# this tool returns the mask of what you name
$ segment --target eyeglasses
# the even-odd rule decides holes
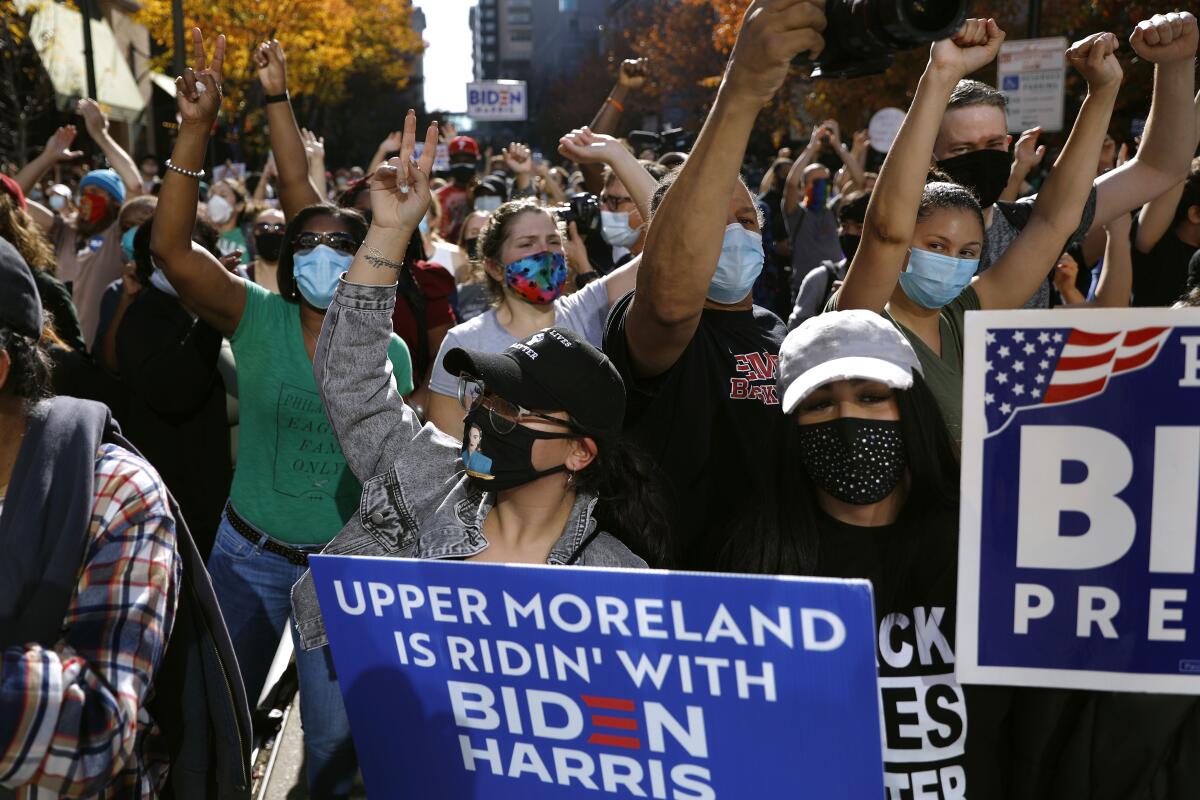
[[[360,246],[361,241],[351,234],[343,232],[321,233],[305,232],[298,235],[293,242],[294,249],[298,251],[312,249],[322,244],[326,245],[340,253],[354,255]]]
[[[630,196],[608,195],[603,195],[600,199],[602,206],[609,211],[617,211],[627,203],[632,203],[634,199]]]
[[[522,420],[535,419],[556,424],[578,432],[577,426],[570,421],[530,411],[493,394],[488,394],[484,383],[463,372],[459,377],[458,394],[459,402],[466,411],[471,412],[481,408],[486,409],[489,413],[492,425],[501,434],[511,433]]]
[[[256,223],[254,226],[254,232],[257,234],[272,233],[278,233],[282,234],[285,230],[286,226],[282,223]]]

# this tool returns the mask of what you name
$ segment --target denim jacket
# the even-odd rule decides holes
[[[327,312],[313,362],[317,386],[349,468],[364,485],[358,511],[322,552],[327,554],[456,559],[467,558],[488,548],[482,524],[495,503],[494,494],[480,491],[462,469],[460,442],[429,424],[423,425],[396,390],[386,349],[397,287],[354,284],[343,279]],[[565,564],[587,542],[574,563],[586,566],[643,568],[647,564],[611,535],[596,531],[595,496],[578,494],[564,531],[549,553],[547,564]],[[327,639],[310,571],[292,589],[292,605],[301,643],[306,650],[325,645]]]

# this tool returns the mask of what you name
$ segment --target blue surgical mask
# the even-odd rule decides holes
[[[121,246],[123,255],[126,261],[130,261],[134,260],[134,239],[139,226],[133,226],[124,233],[121,238]]]
[[[422,235],[428,235],[429,231],[429,223],[427,217],[422,217],[420,221],[418,226],[419,230]]]
[[[751,290],[763,268],[764,256],[761,234],[744,228],[739,222],[727,226],[718,265],[707,292],[707,297],[714,302],[729,305],[740,302]]]
[[[636,242],[641,232],[640,228],[631,228],[629,222],[631,212],[620,212],[602,211],[602,236],[607,243],[615,247],[629,248]]]
[[[179,295],[164,273],[161,269],[155,268],[151,276],[150,284],[156,288],[174,298],[178,299]]]
[[[957,298],[968,285],[979,268],[979,259],[957,258],[912,247],[906,270],[899,275],[899,283],[906,295],[917,304],[928,309],[939,309]]]
[[[323,244],[310,250],[296,253],[293,258],[295,281],[300,293],[306,301],[315,307],[323,310],[328,308],[331,303],[341,275],[349,268],[353,260],[353,255],[340,253]]]

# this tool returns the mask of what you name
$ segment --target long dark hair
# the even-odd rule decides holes
[[[652,567],[664,567],[671,553],[669,515],[655,464],[636,446],[620,436],[596,438],[597,456],[589,466],[576,474],[575,481],[577,491],[595,495],[598,499],[593,514],[597,521],[599,530],[613,535]]]
[[[287,223],[281,248],[277,271],[277,281],[281,297],[289,302],[299,303],[300,297],[294,278],[294,251],[293,242],[304,230],[309,221],[320,216],[326,216],[344,222],[355,237],[361,242],[365,239],[368,227],[365,219],[361,213],[351,208],[342,208],[329,204],[322,203],[308,206],[301,210]]]
[[[735,572],[802,575],[821,574],[817,493],[801,462],[800,430],[794,419],[780,415],[776,445],[763,455],[771,460],[773,480],[763,487],[763,501],[755,505],[760,511],[741,517],[720,555],[720,568]],[[958,505],[959,453],[949,435],[934,396],[920,376],[915,374],[912,388],[895,392],[908,467],[908,494],[898,521],[913,531],[928,528],[932,536],[937,525],[923,526],[921,522],[954,513]],[[890,541],[885,556],[891,574],[903,575],[928,542],[923,537],[917,541]]]

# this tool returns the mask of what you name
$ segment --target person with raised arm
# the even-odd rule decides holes
[[[841,289],[830,301],[837,310],[860,308],[886,314],[909,339],[921,360],[926,381],[937,398],[953,439],[961,439],[963,321],[967,310],[1019,308],[1055,265],[1060,251],[1075,229],[1091,190],[1094,163],[1098,158],[1123,72],[1115,56],[1119,41],[1110,33],[1095,34],[1073,44],[1066,58],[1087,79],[1089,90],[1067,142],[1021,234],[988,271],[976,276],[985,235],[983,215],[976,197],[960,185],[939,181],[927,182],[928,163],[922,156],[932,151],[945,104],[960,79],[993,61],[1005,36],[994,20],[968,19],[953,37],[934,43],[912,105],[885,162],[870,201],[859,246]],[[1011,363],[994,365],[996,369],[1024,370],[1015,354]],[[1031,382],[1022,389],[1034,393],[1042,390]]]
[[[568,224],[565,243],[554,213],[527,200],[509,201],[498,208],[479,235],[478,252],[495,308],[448,331],[431,373],[428,419],[447,433],[459,434],[463,412],[457,397],[457,375],[442,367],[445,355],[455,347],[498,352],[543,328],[554,326],[570,328],[595,347],[602,343],[605,321],[613,305],[634,288],[639,261],[635,259],[601,277],[588,261],[586,248],[574,221]],[[631,202],[647,214],[655,181],[621,143],[611,137],[592,134],[584,129],[571,132],[560,139],[560,151],[573,158],[607,165],[619,176],[634,198]],[[578,292],[563,294],[569,269],[574,272]]]
[[[775,435],[779,404],[774,375],[779,347],[787,330],[773,313],[753,305],[751,290],[764,265],[761,225],[754,198],[738,174],[756,117],[779,89],[796,54],[820,54],[825,19],[821,0],[755,0],[748,7],[715,102],[687,160],[662,180],[651,202],[651,219],[634,292],[620,301],[609,316],[604,348],[622,373],[630,397],[626,429],[655,459],[669,484],[676,566],[711,569],[727,538],[730,522],[753,498],[766,476],[760,448]]]
[[[411,237],[432,201],[428,182],[438,127],[429,125],[421,158],[415,160],[417,116],[411,110],[405,121],[401,154],[378,168],[370,179],[373,224],[337,291],[322,331],[314,364],[317,383],[348,464],[365,485],[358,513],[324,552],[328,553],[534,564],[639,567],[661,560],[668,526],[650,463],[619,437],[626,396],[619,374],[607,357],[576,332],[559,326],[542,329],[498,352],[455,347],[444,355],[442,367],[458,376],[461,441],[420,420],[395,389],[380,345],[388,337],[396,284]],[[293,607],[303,647],[319,648],[328,642],[310,575],[293,590]]]
[[[229,496],[208,564],[249,696],[257,697],[289,618],[289,591],[306,569],[308,555],[328,544],[356,507],[362,489],[346,464],[313,382],[312,359],[322,322],[340,274],[348,267],[367,231],[359,212],[323,205],[304,207],[299,192],[283,178],[281,190],[285,209],[290,211],[276,270],[279,295],[227,271],[210,252],[190,241],[197,211],[197,198],[210,132],[220,109],[225,38],[218,35],[211,64],[200,29],[192,29],[194,62],[176,82],[181,127],[164,175],[150,242],[152,258],[169,287],[199,318],[231,341],[237,367],[241,426],[238,459]],[[348,796],[357,769],[348,723],[327,652],[297,654],[302,714],[313,723],[304,730],[309,793],[322,797]],[[398,336],[380,340],[398,392],[412,391],[410,355]],[[276,143],[281,178],[296,166],[307,184],[303,148],[287,153]]]
[[[1194,61],[1197,49],[1197,20],[1189,11],[1158,14],[1138,23],[1128,42],[1138,59],[1154,65],[1153,96],[1142,143],[1136,157],[1094,178],[1094,195],[1088,199],[1066,246],[1075,243],[1093,229],[1158,197],[1187,176],[1188,164],[1194,153],[1194,119],[1191,110],[1195,82]],[[981,273],[997,263],[1028,221],[1036,194],[1014,203],[997,202],[1013,175],[1005,110],[1008,101],[1001,92],[981,82],[964,78],[953,88],[940,123],[933,150],[938,169],[973,192],[984,212],[985,237],[980,259]],[[1021,302],[1027,308],[1048,308],[1050,262],[1031,296]],[[1100,158],[1088,168],[1093,176]]]

